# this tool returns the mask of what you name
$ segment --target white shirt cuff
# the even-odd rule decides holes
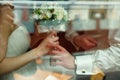
[[[94,74],[93,71],[93,63],[92,56],[90,55],[87,55],[83,56],[76,56],[76,65],[77,63],[76,73],[82,75],[90,75]]]

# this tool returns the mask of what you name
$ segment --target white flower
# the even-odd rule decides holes
[[[47,17],[50,18],[51,18],[52,14],[48,11],[45,12]]]
[[[64,11],[64,8],[59,6],[55,4],[45,4],[41,5],[41,7],[37,9],[34,10],[34,14],[36,14],[32,17],[35,19],[44,20],[57,20],[62,21],[63,20],[67,20],[67,13],[65,9]]]
[[[32,18],[33,17],[35,19],[39,19],[39,16],[37,14],[33,14]]]
[[[63,13],[63,8],[58,7],[56,8],[55,9],[54,14],[56,14],[57,18],[57,20],[62,20],[63,19],[64,11]]]
[[[43,18],[43,16],[41,15],[39,15],[39,19],[42,20]]]
[[[66,22],[68,19],[68,15],[66,11],[64,9],[64,16],[63,18]]]

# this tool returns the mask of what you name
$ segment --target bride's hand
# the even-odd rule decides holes
[[[0,16],[1,20],[0,18],[0,24],[5,24],[11,26],[9,25],[13,24],[14,20],[14,12],[13,14],[14,7],[12,5],[6,4],[4,4],[0,6]]]
[[[38,58],[39,57],[42,56],[48,53],[53,49],[55,48],[53,47],[60,43],[58,42],[59,36],[58,38],[57,33],[53,31],[54,32],[49,33],[49,34],[40,44],[36,49],[37,49],[38,53],[36,54]]]
[[[12,5],[6,4],[2,4],[4,5],[0,5],[0,19],[1,17],[0,22],[0,29],[2,29],[7,35],[8,33],[8,37],[12,32],[12,30],[14,23],[14,12],[13,14],[14,7]]]

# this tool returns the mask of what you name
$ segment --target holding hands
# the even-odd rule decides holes
[[[52,54],[55,54],[53,57],[54,60],[55,58],[56,62],[52,62],[53,65],[60,65],[66,68],[71,69],[75,69],[75,59],[74,58],[66,49],[59,45],[54,46],[56,47],[56,49],[51,51]]]
[[[56,32],[52,31],[54,32],[49,33],[49,34],[39,45],[36,49],[37,53],[37,55],[35,52],[36,57],[40,57],[48,53],[53,49],[54,49],[55,46],[59,44],[58,39],[59,39]]]
[[[71,69],[75,69],[75,59],[74,58],[66,49],[59,45],[58,39],[59,39],[56,32],[51,32],[41,43],[37,48],[36,48],[38,52],[36,53],[38,54],[35,54],[37,58],[42,56],[43,55],[47,54],[48,53],[54,54],[52,57],[52,59],[56,60],[56,62],[51,62],[51,64],[56,65],[60,65],[66,68]]]

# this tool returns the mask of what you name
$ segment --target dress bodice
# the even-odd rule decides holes
[[[21,53],[25,53],[29,47],[30,45],[30,37],[28,32],[25,27],[20,26],[20,27],[17,28],[10,36],[8,42],[7,56],[8,57],[12,57],[20,55]]]

